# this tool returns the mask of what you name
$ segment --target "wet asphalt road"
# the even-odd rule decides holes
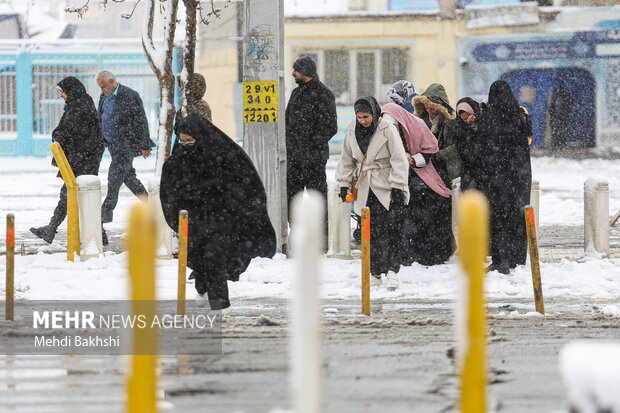
[[[458,380],[452,356],[455,342],[453,302],[414,302],[407,300],[385,303],[373,302],[372,317],[360,316],[357,302],[341,301],[324,302],[324,412],[456,412]],[[193,412],[270,412],[277,408],[289,408],[288,377],[288,309],[285,300],[253,300],[238,301],[233,313],[224,320],[222,355],[179,357],[161,357],[160,399],[162,411]],[[563,344],[575,339],[619,340],[620,334],[618,319],[601,314],[598,307],[607,303],[547,302],[547,317],[523,316],[531,307],[531,303],[495,302],[489,304],[488,369],[489,387],[489,405],[499,412],[548,412],[566,411],[565,395],[558,369],[558,353]],[[0,412],[119,412],[123,410],[125,356],[1,356],[0,361]],[[5,322],[0,322],[0,332],[7,331]]]

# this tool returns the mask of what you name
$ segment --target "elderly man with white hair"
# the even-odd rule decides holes
[[[146,158],[151,155],[151,148],[155,146],[149,136],[148,123],[140,95],[135,91],[119,83],[113,73],[107,70],[101,70],[96,77],[96,81],[102,92],[99,99],[98,110],[101,120],[101,126],[106,146],[111,154],[112,160],[108,174],[108,184],[107,195],[102,206],[102,223],[108,223],[113,221],[113,211],[117,204],[120,187],[124,183],[136,196],[148,193],[142,183],[138,180],[133,164],[134,157],[141,155]]]

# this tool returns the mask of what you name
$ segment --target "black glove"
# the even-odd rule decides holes
[[[394,203],[398,205],[404,205],[404,195],[402,190],[396,188],[392,188],[391,191],[391,198]]]
[[[340,190],[339,197],[341,198],[342,202],[346,202],[346,197],[348,192],[348,188],[344,187],[341,187]]]

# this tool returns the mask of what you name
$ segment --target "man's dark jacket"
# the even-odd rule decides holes
[[[286,135],[287,157],[291,159],[304,159],[310,161],[321,160],[326,161],[329,156],[328,142],[337,132],[337,119],[335,99],[333,93],[316,77],[310,81],[294,89],[290,97],[286,110]]]
[[[141,155],[141,150],[150,150],[155,145],[149,136],[149,132],[148,123],[142,101],[139,94],[135,91],[121,84],[118,88],[116,99],[116,104],[114,116],[119,119],[115,122],[121,129],[119,139],[112,144],[106,141],[106,145],[112,152],[128,154],[135,156]],[[98,106],[98,111],[101,118],[103,111],[103,101],[110,98],[101,93]]]

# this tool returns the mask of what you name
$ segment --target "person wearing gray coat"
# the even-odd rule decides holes
[[[371,285],[380,285],[382,275],[386,276],[388,289],[399,288],[398,272],[400,268],[400,247],[402,228],[401,215],[404,207],[409,201],[408,173],[409,165],[399,133],[395,127],[381,118],[381,109],[374,97],[362,97],[355,102],[356,120],[349,126],[344,141],[340,160],[336,172],[336,179],[341,187],[340,196],[344,203],[352,184],[353,178],[357,178],[355,185],[358,191],[354,209],[359,216],[365,206],[370,209],[371,237]]]

